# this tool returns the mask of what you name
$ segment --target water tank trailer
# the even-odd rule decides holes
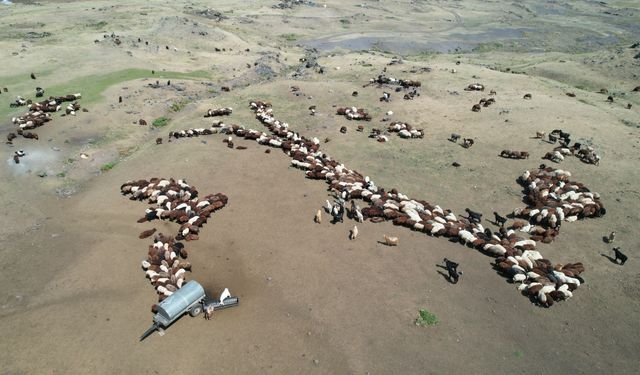
[[[228,291],[226,298],[224,291],[221,297],[225,300],[217,300],[207,301],[204,289],[197,281],[191,280],[185,284],[179,289],[160,303],[157,308],[157,312],[154,316],[152,325],[140,338],[140,342],[160,328],[166,328],[186,313],[194,317],[202,313],[204,309],[212,307],[214,311],[239,305],[239,297],[228,296]]]

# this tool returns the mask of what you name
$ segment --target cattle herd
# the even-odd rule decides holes
[[[157,233],[148,249],[147,259],[142,261],[142,266],[148,278],[158,294],[160,302],[185,284],[186,272],[191,271],[191,264],[185,260],[189,254],[181,241],[188,241],[197,240],[202,227],[210,217],[212,213],[222,208],[227,204],[228,198],[223,193],[211,194],[200,198],[197,190],[182,180],[152,178],[148,180],[129,181],[123,184],[120,189],[122,194],[130,196],[131,200],[145,201],[153,205],[145,210],[145,215],[137,221],[143,223],[155,220],[168,220],[181,224],[176,236],[165,235]],[[139,238],[143,239],[155,234],[156,228],[141,232]]]

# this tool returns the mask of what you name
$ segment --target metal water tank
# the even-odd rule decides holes
[[[172,321],[187,311],[188,308],[195,303],[201,301],[205,296],[205,292],[202,286],[193,279],[185,284],[179,289],[160,303],[157,309],[158,314],[159,314],[168,321]]]

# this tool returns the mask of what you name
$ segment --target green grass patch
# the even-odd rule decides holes
[[[438,323],[438,319],[434,314],[430,312],[425,309],[420,309],[419,312],[419,317],[416,319],[415,324],[419,326],[432,326],[437,324]]]
[[[524,352],[522,351],[514,351],[513,353],[514,357],[519,358],[523,358],[524,354]]]
[[[132,68],[102,74],[92,75],[74,78],[63,83],[47,87],[45,96],[55,96],[78,93],[83,94],[80,103],[84,106],[90,105],[103,99],[102,94],[106,89],[116,84],[136,79],[148,78],[179,79],[210,79],[212,74],[208,71],[200,70],[186,73],[169,71],[157,71],[152,75],[151,70]],[[10,76],[0,76],[1,87],[9,87],[9,95],[5,96],[4,92],[0,98],[0,121],[25,112],[26,108],[9,108],[4,100],[12,98],[9,102],[14,100],[16,95],[21,95],[35,100],[32,81],[29,77],[29,71],[18,75]],[[36,72],[37,77],[53,74],[54,69],[44,69]]]
[[[292,33],[284,33],[286,34],[281,34],[279,37],[287,41],[292,42],[298,40],[300,36],[296,34]]]
[[[103,173],[104,172],[108,171],[112,169],[116,166],[117,162],[113,161],[105,164],[100,167],[100,169]]]
[[[99,22],[87,24],[86,26],[90,28],[99,29],[104,29],[107,24],[109,24],[105,21],[99,21]]]
[[[66,173],[64,172],[59,172],[61,173],[57,173],[56,176],[60,178],[64,178],[66,175]]]
[[[173,112],[178,112],[182,110],[186,105],[190,103],[190,100],[182,100],[174,103],[170,106],[170,110]]]
[[[480,44],[474,48],[473,49],[472,51],[476,53],[481,53],[494,51],[503,49],[504,45],[502,43],[496,42],[490,42],[488,43],[484,43]]]
[[[209,78],[209,72],[205,71],[195,71],[187,73],[175,72],[156,72],[152,75],[151,70],[141,69],[127,69],[99,75],[91,75],[72,79],[62,84],[52,86],[47,88],[47,95],[64,95],[72,93],[82,93],[81,103],[86,104],[93,103],[101,99],[101,95],[107,88],[119,83],[136,79],[149,78],[184,79],[196,79],[201,78],[205,79]]]
[[[170,120],[170,118],[163,116],[158,118],[157,117],[154,121],[153,119],[152,125],[155,127],[163,127],[167,125]]]

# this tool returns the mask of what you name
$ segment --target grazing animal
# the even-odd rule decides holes
[[[35,81],[36,77],[34,73],[31,73],[30,77],[32,78],[30,79],[34,79]]]
[[[544,139],[544,138],[546,134],[545,132],[536,132],[536,137],[534,138]]]
[[[472,106],[472,111],[475,112],[480,112],[482,107],[480,104],[476,104]]]
[[[344,210],[344,209],[343,205],[338,202],[333,206],[331,210],[331,214],[333,217],[332,223],[343,222]]]
[[[357,97],[358,95],[358,91],[353,91],[352,94],[353,97]]]
[[[456,143],[461,137],[461,135],[454,133],[452,133],[449,139],[449,141]]]
[[[322,220],[321,210],[318,210],[314,218],[314,222],[319,224],[323,221]]]
[[[17,138],[17,135],[16,134],[11,132],[7,136],[7,142],[8,144],[12,144],[13,139]]]
[[[20,162],[19,156],[18,155],[14,155],[13,158],[13,159],[15,163],[15,164],[19,164]]]
[[[118,102],[121,103],[122,103],[123,99],[122,96],[119,96]]]
[[[615,239],[616,233],[617,232],[613,231],[609,234],[608,239],[608,243],[613,243]]]
[[[532,95],[529,93],[526,94],[522,97],[525,99],[532,99]]]
[[[340,129],[340,132],[344,134],[347,132],[347,128],[346,126],[342,126]]]
[[[626,262],[628,258],[627,256],[620,251],[620,247],[614,247],[613,249],[615,257],[615,261],[617,264],[619,259],[620,261],[619,265],[624,265]]]
[[[507,221],[507,218],[501,216],[496,212],[492,212],[494,213],[495,221],[496,223],[500,224],[501,227],[503,227]]]
[[[149,237],[156,232],[156,228],[153,228],[149,230],[146,230],[140,233],[139,238],[140,239],[148,238]]]
[[[446,258],[444,258],[445,266],[449,274],[449,280],[452,284],[456,284],[459,279],[459,275],[463,272],[458,272],[456,268],[460,265],[459,264],[449,260]]]
[[[607,102],[612,103],[614,101],[613,96],[611,96],[611,95],[607,97]]]
[[[147,125],[147,122],[143,119],[139,119],[139,125]]]
[[[468,214],[469,219],[478,223],[480,223],[482,219],[482,214],[471,210],[469,208],[465,208],[465,210]]]
[[[474,145],[474,140],[470,138],[465,138],[464,137],[462,146],[465,148],[469,148]]]
[[[350,231],[350,240],[355,240],[357,238],[358,234],[358,229],[356,225],[354,225],[354,226]]]
[[[385,244],[388,246],[397,246],[398,244],[398,237],[391,237],[386,235],[382,236],[384,237]]]
[[[159,138],[156,138],[156,144],[158,145],[162,144],[163,140],[161,137],[157,137]]]

